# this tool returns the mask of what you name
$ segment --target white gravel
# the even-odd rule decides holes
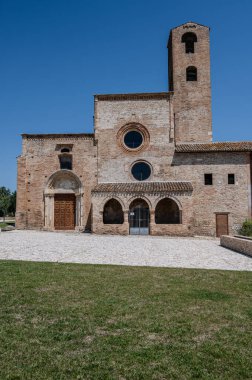
[[[187,238],[177,238],[142,236],[111,236],[105,235],[101,236],[88,234],[56,232],[28,231],[20,231],[16,230],[11,232],[0,232],[0,259],[7,260],[20,260],[54,262],[105,264],[140,266],[169,267],[196,268],[252,271],[252,259],[248,257],[219,246],[219,240],[215,239]]]

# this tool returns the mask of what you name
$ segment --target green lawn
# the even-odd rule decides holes
[[[0,222],[0,228],[4,228],[10,226],[15,226],[15,222],[11,221],[13,222]]]
[[[251,342],[251,324],[252,312],[251,295],[252,273],[242,272],[124,267],[0,261],[0,379],[22,379],[26,380],[53,379],[121,379],[252,379]]]
[[[3,228],[8,226],[8,224],[3,222],[0,222],[0,228]]]

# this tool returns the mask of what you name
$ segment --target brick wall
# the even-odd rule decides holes
[[[169,51],[169,71],[170,89],[174,91],[175,134],[176,142],[207,142],[212,140],[211,109],[211,93],[210,70],[209,35],[209,28],[195,23],[187,23],[179,27],[175,28],[171,31],[168,45]],[[185,43],[181,42],[182,35],[188,32],[193,32],[197,36],[197,40],[194,53],[185,53]],[[197,81],[186,81],[186,67],[193,66],[197,68]]]
[[[83,198],[82,223],[83,227],[90,228],[91,190],[96,183],[97,159],[97,150],[93,138],[79,137],[53,137],[42,135],[38,137],[23,137],[23,150],[22,154],[18,159],[17,204],[17,228],[27,228],[42,229],[44,226],[44,193],[49,179],[51,175],[60,169],[59,156],[60,150],[56,147],[62,145],[72,146],[73,168],[72,172],[81,180],[84,191]]]
[[[99,100],[98,96],[95,101],[95,137],[98,141],[98,182],[132,182],[131,167],[136,160],[144,160],[148,161],[152,168],[152,175],[150,180],[155,181],[164,180],[165,174],[171,162],[171,155],[174,149],[172,130],[171,112],[172,104],[169,94],[160,99],[157,95],[153,94],[153,98],[149,99],[141,99],[141,95],[138,100],[113,100]],[[149,142],[146,147],[136,153],[124,150],[117,138],[117,135],[121,128],[131,123],[134,127],[134,123],[143,125],[148,131],[149,135]]]

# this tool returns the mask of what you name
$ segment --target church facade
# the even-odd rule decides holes
[[[113,94],[95,95],[94,100],[94,134],[22,134],[22,153],[18,158],[17,204],[16,221],[17,229],[70,230],[91,231],[98,234],[139,234],[189,236],[199,235],[218,236],[222,234],[235,234],[245,219],[251,217],[252,142],[212,142],[210,61],[209,44],[209,28],[193,22],[188,22],[171,30],[168,43],[169,92],[156,93]]]

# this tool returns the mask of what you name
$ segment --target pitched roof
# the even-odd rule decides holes
[[[182,182],[168,181],[166,182],[143,182],[121,183],[101,183],[95,186],[91,193],[158,193],[175,191],[177,192],[192,191],[193,189],[191,182]]]
[[[173,30],[177,28],[179,28],[185,25],[190,24],[194,24],[205,27],[209,29],[211,28],[207,26],[193,21],[189,21],[187,22],[186,22],[177,26],[172,28],[171,30]]]
[[[245,141],[243,142],[226,142],[204,143],[200,143],[182,144],[176,145],[175,150],[175,152],[179,153],[210,152],[248,152],[252,151],[252,141]]]

